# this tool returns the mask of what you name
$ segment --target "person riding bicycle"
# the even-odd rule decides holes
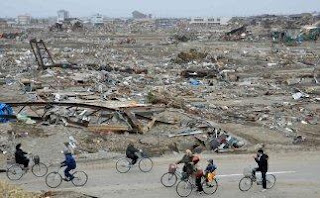
[[[66,166],[66,169],[64,171],[65,176],[64,180],[66,181],[70,181],[74,179],[74,176],[70,174],[70,171],[75,169],[76,168],[76,164],[75,160],[72,155],[68,149],[64,149],[63,154],[64,152],[65,158],[65,162],[64,160],[61,164],[61,168],[62,167]]]
[[[266,174],[268,170],[268,155],[264,154],[264,151],[261,149],[259,149],[257,153],[257,156],[254,156],[254,158],[258,165],[258,168],[254,168],[252,172],[253,177],[254,181],[256,178],[256,172],[259,171],[260,171],[262,175],[262,179],[263,191],[267,190],[266,189]]]
[[[204,191],[203,190],[201,182],[201,178],[202,178],[204,174],[203,173],[202,167],[201,169],[199,165],[200,157],[201,156],[195,155],[192,160],[193,168],[193,172],[195,175],[195,183],[197,187],[197,191],[200,192]]]
[[[21,143],[20,143],[16,145],[15,158],[16,163],[18,164],[22,164],[26,170],[28,168],[29,162],[30,161],[25,155],[29,153],[23,151],[21,148]]]
[[[185,154],[182,159],[175,163],[178,164],[184,163],[183,170],[182,168],[183,174],[181,179],[183,180],[186,179],[191,175],[192,175],[193,171],[193,165],[190,163],[192,163],[193,155],[191,151],[192,150],[187,149],[185,152]]]
[[[126,156],[133,161],[131,163],[132,165],[136,164],[137,161],[139,157],[136,153],[138,153],[141,151],[139,150],[134,147],[134,143],[132,142],[131,141],[127,147],[126,152]]]

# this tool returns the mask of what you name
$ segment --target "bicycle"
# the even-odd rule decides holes
[[[240,180],[239,185],[239,189],[244,192],[250,190],[253,185],[254,182],[257,182],[257,185],[262,185],[262,177],[255,177],[253,174],[252,170],[251,168],[248,172],[245,168],[244,175],[244,177]],[[276,181],[276,177],[272,174],[267,174],[266,177],[267,186],[265,187],[268,189],[270,189],[275,185]]]
[[[170,163],[168,172],[167,172],[162,175],[160,180],[162,185],[166,187],[170,187],[174,186],[177,182],[178,178],[181,179],[182,177],[182,173],[178,168],[176,164],[171,164]]]
[[[59,172],[63,167],[59,167],[59,169],[50,173],[46,176],[45,181],[46,185],[51,188],[56,188],[61,185],[61,184],[63,180],[68,182],[71,181],[73,185],[77,187],[81,187],[85,185],[86,184],[88,179],[88,175],[83,171],[75,171],[72,173],[70,174],[75,178],[71,180],[64,180]]]
[[[26,168],[21,164],[13,163],[15,164],[13,164],[7,168],[6,174],[9,180],[17,180],[21,179],[23,175],[24,175],[28,172],[28,168]],[[38,155],[32,156],[30,153],[30,159],[31,157],[34,164],[31,167],[31,172],[37,177],[42,177],[46,175],[48,171],[48,168],[44,163],[40,162],[40,159]]]
[[[197,187],[194,181],[196,179],[193,177],[189,177],[188,179],[182,180],[177,184],[176,189],[177,194],[181,197],[188,197],[192,192],[194,188],[198,188]],[[204,193],[208,195],[212,195],[213,194],[217,191],[218,187],[218,183],[215,177],[216,176],[215,172],[211,173],[210,173],[205,176],[202,177],[203,181],[201,183],[203,190]]]
[[[153,161],[142,151],[141,150],[138,154],[139,157],[137,162],[138,166],[141,171],[146,173],[151,171],[153,167]],[[134,166],[131,159],[127,157],[123,157],[119,159],[118,159],[116,163],[116,170],[120,173],[126,173]]]

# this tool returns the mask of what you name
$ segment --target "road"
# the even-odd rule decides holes
[[[274,172],[277,178],[277,182],[274,188],[265,192],[261,192],[261,186],[254,186],[249,192],[241,192],[238,188],[239,181],[244,168],[255,164],[251,155],[245,154],[237,155],[229,154],[225,155],[209,154],[203,155],[203,158],[207,158],[212,157],[218,166],[218,173],[220,176],[218,179],[219,187],[217,193],[210,197],[222,197],[227,198],[231,197],[246,198],[278,198],[282,197],[301,198],[301,197],[316,198],[320,198],[320,178],[319,174],[320,156],[317,152],[301,152],[297,153],[269,153],[270,158],[269,162],[270,172]],[[99,197],[114,198],[121,198],[136,197],[149,198],[178,197],[175,191],[175,187],[170,188],[166,188],[161,185],[160,180],[161,175],[167,171],[168,164],[175,161],[181,157],[180,155],[172,155],[153,159],[155,165],[151,173],[143,173],[136,167],[124,174],[117,173],[115,169],[115,160],[84,163],[78,165],[78,169],[85,170],[89,176],[89,180],[85,187],[80,188],[76,188],[70,183],[63,183],[57,190],[70,191],[75,191]],[[12,182],[29,191],[51,190],[44,184],[44,178],[37,178],[29,173],[23,177],[20,181]],[[194,192],[189,197],[209,197],[205,195],[200,195]],[[6,179],[4,174],[1,174],[0,179]]]

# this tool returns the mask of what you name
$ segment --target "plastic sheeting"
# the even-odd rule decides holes
[[[12,107],[4,103],[0,103],[0,115],[13,115],[13,111]],[[5,118],[0,117],[0,123],[4,123],[9,121],[11,119]]]

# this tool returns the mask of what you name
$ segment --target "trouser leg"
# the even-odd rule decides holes
[[[254,168],[252,171],[253,178],[256,178],[256,172],[261,171],[261,169],[259,168]]]
[[[29,159],[25,159],[23,163],[24,167],[27,168],[29,164]]]
[[[262,172],[262,184],[264,189],[266,189],[266,172]]]
[[[197,187],[197,191],[203,191],[203,189],[201,183],[201,177],[196,177],[195,182]]]
[[[137,160],[138,160],[138,156],[135,154],[133,155],[132,156],[132,163],[133,165],[136,164]]]
[[[256,175],[256,172],[258,168],[253,168],[252,171],[252,175],[255,179]]]
[[[136,163],[139,157],[135,154],[130,154],[126,156],[132,160],[131,163],[133,165]]]
[[[66,179],[67,178],[71,178],[73,176],[69,173],[72,169],[69,167],[67,167],[64,171]]]
[[[182,171],[182,176],[181,180],[184,180],[188,178],[187,168],[186,165],[184,165]]]

